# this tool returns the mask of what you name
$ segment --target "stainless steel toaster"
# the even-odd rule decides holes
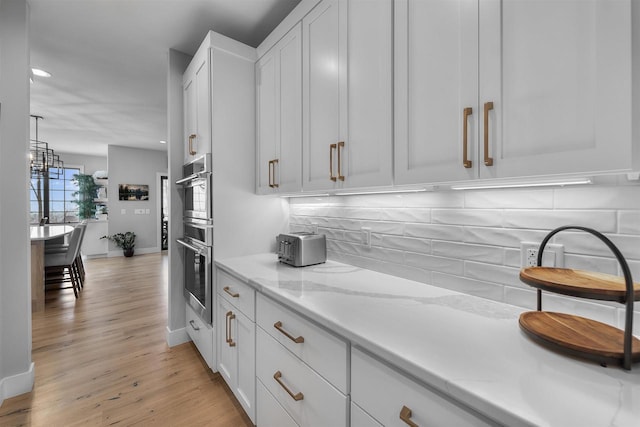
[[[276,237],[277,241],[277,251],[279,261],[296,267],[301,267],[326,262],[327,255],[325,235],[306,232],[297,232],[293,233],[281,234]]]

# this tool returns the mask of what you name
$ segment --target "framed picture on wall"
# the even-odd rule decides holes
[[[119,200],[124,201],[149,201],[149,185],[127,184],[119,184]]]

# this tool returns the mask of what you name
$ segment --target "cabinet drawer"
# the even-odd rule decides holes
[[[352,360],[351,371],[352,375],[351,390],[351,400],[363,409],[380,423],[386,426],[407,426],[399,417],[404,406],[411,410],[411,421],[420,426],[489,426],[493,425],[479,414],[475,413],[456,402],[411,380],[397,371],[356,349],[352,349]]]
[[[348,351],[346,343],[332,334],[262,295],[258,293],[256,310],[257,316],[257,324],[269,334],[315,370],[343,393],[348,395],[347,382],[347,361]],[[295,342],[294,339],[302,337],[303,342]]]
[[[351,422],[350,427],[384,427],[376,421],[359,406],[352,402],[351,405]]]
[[[251,321],[255,321],[255,292],[254,288],[219,269],[217,269],[217,286],[218,292],[221,296],[249,318]]]
[[[265,387],[260,380],[257,380],[257,424],[261,427],[298,427],[298,426],[288,413],[282,407]]]
[[[203,321],[199,317],[187,303],[186,306],[186,329],[188,334],[196,346],[202,357],[210,368],[215,371],[213,358],[214,352],[214,330],[212,326],[207,324]]]
[[[258,378],[297,424],[311,427],[315,426],[324,427],[329,426],[336,427],[348,425],[347,413],[348,398],[264,331],[258,327],[257,332],[257,347],[256,373]]]

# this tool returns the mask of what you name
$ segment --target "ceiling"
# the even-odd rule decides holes
[[[38,139],[47,142],[55,152],[106,156],[108,144],[165,151],[167,147],[158,141],[166,139],[166,88],[167,52],[171,48],[193,55],[209,29],[256,47],[301,0],[28,0],[30,7],[30,30],[31,66],[47,70],[53,76],[49,78],[35,76],[31,89],[31,114],[43,116],[38,125]],[[35,139],[35,120],[31,119],[31,137]]]

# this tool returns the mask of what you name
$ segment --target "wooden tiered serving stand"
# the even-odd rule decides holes
[[[521,314],[519,321],[521,328],[534,340],[555,350],[596,361],[603,365],[612,364],[620,365],[630,371],[632,363],[640,362],[640,340],[633,336],[633,302],[640,299],[640,284],[634,284],[628,264],[619,250],[607,237],[592,229],[578,226],[564,226],[551,231],[542,242],[538,252],[537,267],[522,268],[519,278],[525,283],[537,289],[537,311],[526,312]],[[542,267],[543,251],[549,240],[556,234],[565,230],[580,230],[594,235],[607,245],[619,262],[624,277],[578,270]],[[619,302],[626,305],[625,322],[624,331],[597,321],[570,314],[542,311],[542,290],[575,297]]]

